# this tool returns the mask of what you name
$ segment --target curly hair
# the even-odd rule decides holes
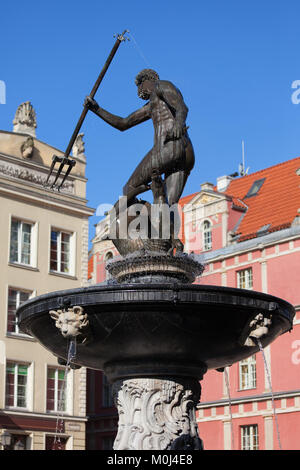
[[[154,81],[159,80],[159,75],[154,70],[150,69],[144,69],[138,73],[135,79],[135,83],[138,87],[143,81],[148,80],[152,80]]]

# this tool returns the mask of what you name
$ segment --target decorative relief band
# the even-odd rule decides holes
[[[0,174],[14,178],[28,181],[33,183],[39,185],[43,186],[46,181],[46,177],[43,173],[36,170],[30,170],[22,168],[12,163],[6,165],[2,163],[0,166]],[[74,193],[74,181],[65,181],[63,187],[61,188],[61,192]]]

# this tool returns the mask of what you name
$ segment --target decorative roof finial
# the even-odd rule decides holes
[[[83,139],[84,133],[79,133],[76,138],[76,139],[72,148],[72,152],[74,157],[84,161],[86,161],[85,152],[85,148]]]
[[[13,132],[20,133],[25,133],[30,135],[36,138],[36,133],[35,128],[37,127],[36,118],[36,114],[34,109],[29,100],[19,105],[16,112],[15,117],[13,121],[14,126],[13,128]]]

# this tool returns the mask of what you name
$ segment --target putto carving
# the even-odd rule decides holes
[[[116,382],[113,386],[115,398],[119,413],[119,429],[114,445],[114,450],[160,450],[183,449],[198,450],[202,448],[202,442],[198,435],[198,428],[195,415],[195,408],[199,400],[201,387],[197,379],[181,379],[177,382],[169,379],[147,378],[135,378]]]
[[[29,136],[22,144],[20,148],[21,152],[23,158],[31,158],[33,154],[34,146],[34,141],[32,136]]]
[[[15,117],[13,121],[14,126],[13,131],[20,133],[26,133],[31,135],[35,137],[36,135],[35,130],[37,126],[36,118],[36,114],[34,109],[29,100],[19,105],[16,112]]]
[[[89,322],[87,314],[84,314],[83,308],[80,306],[76,306],[65,309],[57,310],[58,311],[51,310],[49,313],[51,318],[55,320],[55,326],[59,329],[64,338],[72,338],[77,337],[82,344],[86,343],[89,335]]]

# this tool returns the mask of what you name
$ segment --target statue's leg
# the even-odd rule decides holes
[[[170,174],[165,176],[165,182],[167,193],[168,202],[169,206],[171,206],[179,201],[186,183],[189,173],[188,171],[182,170],[176,171]]]
[[[178,235],[180,228],[181,223],[178,210],[178,206],[177,204],[181,196],[187,180],[189,173],[188,171],[181,170],[165,176],[165,182],[168,201],[169,205],[172,209],[170,213],[170,233],[172,241],[172,245],[171,252],[175,247],[177,252],[183,252],[183,243],[179,240]]]
[[[129,201],[139,194],[140,194],[150,189],[149,184],[151,182],[153,167],[153,149],[151,149],[146,155],[136,168],[131,176],[123,188],[123,195],[127,197]]]
[[[150,189],[151,189],[149,185],[152,176],[151,172],[152,150],[150,150],[143,159],[137,167],[123,188],[123,196],[127,198],[127,200],[121,203],[121,208],[120,205],[120,199],[115,203],[113,208],[114,214],[114,218],[118,218],[121,209],[126,205],[126,208],[138,202],[136,196]]]

